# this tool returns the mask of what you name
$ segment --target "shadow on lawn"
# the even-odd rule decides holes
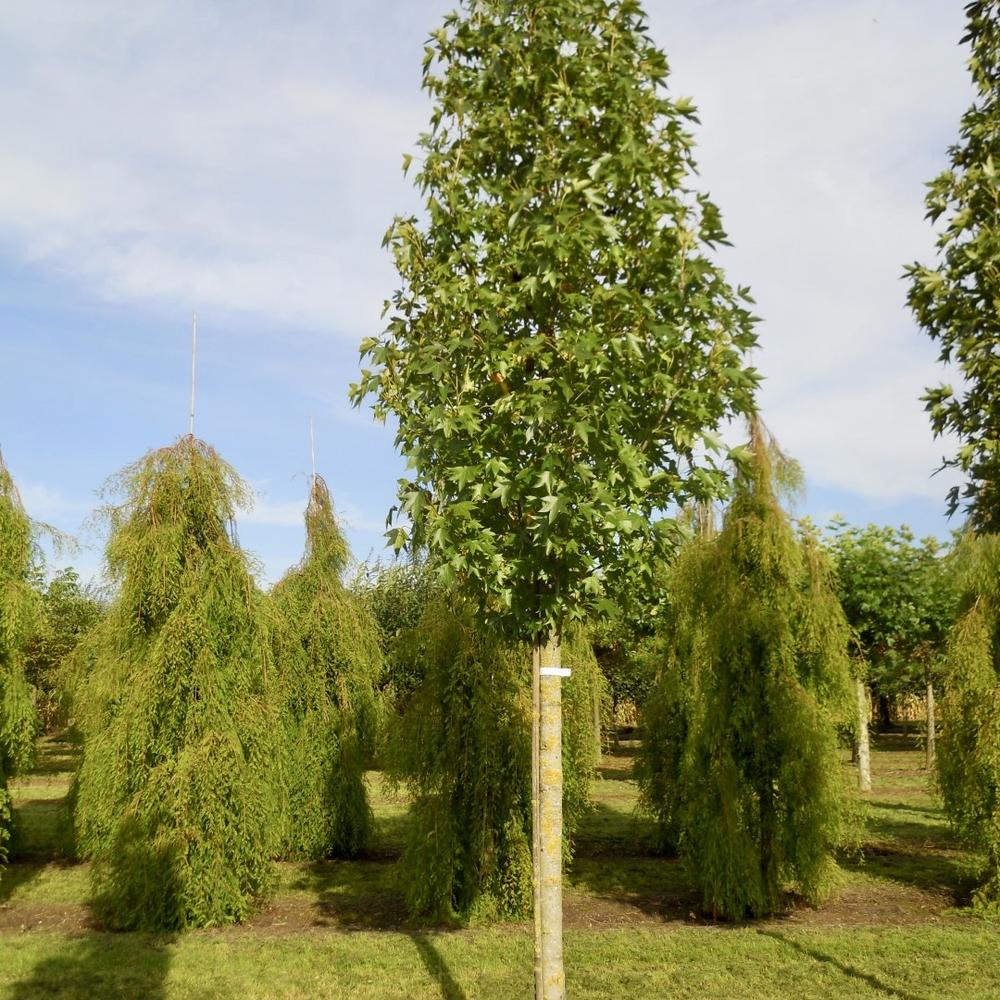
[[[582,815],[574,839],[574,854],[578,857],[655,857],[661,853],[655,849],[656,825],[651,818],[631,810],[626,811],[614,808],[606,802],[598,801]]]
[[[413,932],[410,936],[428,973],[437,981],[440,987],[442,1000],[468,1000],[468,996],[454,977],[449,967],[433,943],[431,937],[426,934]]]
[[[60,938],[52,944],[58,951],[38,962],[27,977],[12,984],[8,996],[13,1000],[81,1000],[98,997],[115,997],[139,1000],[164,1000],[170,960],[169,947],[173,940],[171,936],[136,934],[123,935],[102,933],[76,937]]]
[[[397,883],[395,865],[389,862],[368,860],[363,862],[341,861],[318,862],[310,865],[293,887],[314,894],[316,898],[314,905],[317,915],[313,924],[355,930],[399,930],[406,923],[406,908],[404,895]]]
[[[756,932],[762,936],[771,938],[808,957],[836,968],[847,977],[864,983],[896,1000],[923,1000],[923,998],[905,991],[897,989],[873,975],[860,970],[813,948],[807,947],[775,931],[760,929]]]

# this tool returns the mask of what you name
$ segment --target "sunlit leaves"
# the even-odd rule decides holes
[[[924,398],[935,434],[956,436],[961,443],[959,451],[944,462],[966,474],[965,488],[954,487],[949,493],[949,511],[954,512],[963,502],[977,527],[990,531],[1000,530],[1000,370],[1000,196],[996,167],[1000,158],[1000,0],[977,0],[966,5],[968,27],[963,42],[971,43],[970,69],[977,99],[961,119],[959,141],[949,149],[950,167],[929,183],[925,204],[930,221],[942,224],[937,242],[939,259],[934,267],[915,263],[906,268],[909,281],[908,302],[919,325],[940,346],[940,361],[958,365],[964,384],[958,393],[944,386],[928,390]]]
[[[367,367],[351,393],[356,403],[371,395],[376,415],[398,420],[397,444],[413,470],[398,494],[409,528],[391,532],[394,545],[427,546],[455,578],[470,586],[516,635],[533,634],[595,604],[598,580],[643,579],[667,534],[652,531],[653,517],[685,500],[719,496],[726,477],[704,446],[705,435],[729,415],[750,410],[757,378],[744,359],[755,338],[748,294],[730,287],[708,252],[726,238],[716,206],[690,187],[693,104],[665,93],[666,59],[647,37],[641,5],[625,0],[559,0],[509,3],[492,0],[466,4],[431,35],[424,64],[424,87],[434,102],[430,128],[419,140],[421,155],[415,181],[425,200],[421,217],[398,217],[386,237],[402,282],[386,305],[387,329],[361,346]]]

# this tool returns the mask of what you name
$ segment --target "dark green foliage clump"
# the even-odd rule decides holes
[[[958,551],[966,589],[965,610],[951,631],[945,659],[945,695],[942,705],[943,724],[937,747],[938,780],[948,816],[959,832],[984,855],[983,882],[974,896],[974,906],[982,913],[1000,917],[1000,582],[1000,536],[966,537]]]
[[[294,857],[356,856],[366,845],[371,835],[372,819],[364,783],[364,767],[373,750],[382,726],[377,684],[382,667],[376,625],[364,601],[344,587],[343,578],[349,559],[348,547],[335,518],[328,488],[321,477],[315,476],[306,513],[306,553],[300,565],[286,575],[273,591],[274,599],[285,620],[289,643],[281,662],[282,698],[290,747],[288,782],[289,810],[285,853]]]
[[[236,509],[248,501],[245,485],[208,445],[188,436],[126,468],[114,485],[125,501],[111,508],[106,566],[119,591],[105,619],[86,639],[80,653],[90,672],[78,685],[77,713],[84,736],[84,753],[75,791],[75,819],[80,853],[91,860],[96,910],[104,924],[121,928],[175,928],[232,923],[246,917],[268,889],[280,820],[279,784],[284,768],[280,726],[269,689],[274,677],[272,653],[276,625],[270,603],[256,588],[232,527]]]
[[[443,917],[517,918],[530,913],[532,901],[531,815],[531,656],[528,646],[510,643],[482,624],[470,603],[444,592],[430,604],[417,628],[403,638],[411,659],[423,662],[423,681],[406,704],[389,745],[389,774],[397,781],[405,782],[414,796],[413,822],[402,862],[404,885],[411,913]],[[563,641],[563,663],[574,671],[563,687],[564,845],[568,854],[573,832],[590,800],[589,784],[599,759],[598,734],[595,730],[595,702],[599,707],[603,684],[587,638],[577,631]]]
[[[779,455],[755,427],[748,466],[738,472],[734,496],[717,537],[705,531],[680,553],[670,578],[670,611],[662,637],[662,664],[644,713],[644,742],[637,768],[644,803],[657,820],[664,846],[676,848],[692,869],[707,912],[733,919],[770,914],[779,907],[782,887],[791,882],[808,902],[818,902],[831,887],[832,852],[841,838],[846,802],[836,746],[836,721],[850,716],[850,688],[846,622],[833,591],[827,566],[814,537],[797,538],[775,495],[773,461]]]
[[[419,658],[411,657],[412,645],[404,640],[407,634],[417,626],[437,590],[436,576],[423,556],[418,555],[412,558],[397,558],[388,563],[377,561],[364,565],[355,580],[352,588],[364,601],[377,625],[378,640],[383,659],[382,687],[387,703],[404,703],[423,680],[423,665]]]
[[[37,722],[32,689],[25,675],[22,649],[33,628],[37,612],[37,597],[29,582],[34,562],[32,525],[24,510],[8,469],[0,455],[0,867],[6,862],[12,817],[11,800],[7,785],[8,779],[28,765],[33,757]]]
[[[78,573],[70,567],[60,571],[40,590],[41,610],[36,627],[25,646],[25,668],[29,680],[36,688],[40,714],[46,731],[65,720],[65,689],[72,686],[73,652],[84,637],[100,620],[107,604],[93,586],[81,586]]]

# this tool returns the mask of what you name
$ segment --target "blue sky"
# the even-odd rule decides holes
[[[315,413],[318,467],[328,480],[357,557],[377,552],[401,467],[390,432],[347,404],[360,338],[379,331],[382,301],[395,287],[391,263],[379,244],[392,215],[418,207],[400,166],[430,112],[418,85],[423,40],[453,3],[293,0],[264,4],[36,0],[5,8],[0,34],[0,445],[32,515],[80,536],[87,547],[67,558],[89,576],[100,571],[100,532],[82,527],[104,479],[148,449],[170,442],[187,428],[190,316],[199,312],[198,434],[216,446],[258,492],[257,505],[240,520],[241,541],[259,558],[263,580],[274,580],[299,557],[309,457],[308,416]],[[918,396],[941,376],[933,347],[915,328],[904,306],[903,263],[933,255],[933,233],[923,218],[923,184],[941,168],[971,94],[961,49],[962,3],[923,0],[648,0],[651,34],[672,62],[671,91],[694,98],[701,111],[697,153],[702,185],[718,203],[735,246],[721,255],[732,281],[751,285],[762,321],[755,361],[767,379],[760,396],[765,418],[786,450],[803,462],[810,488],[800,510],[823,520],[837,510],[853,521],[908,522],[920,533],[946,534],[943,497],[953,479],[931,474],[949,445],[933,440]]]

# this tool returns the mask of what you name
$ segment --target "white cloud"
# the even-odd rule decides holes
[[[741,4],[652,3],[652,32],[671,56],[673,92],[693,94],[702,116],[696,152],[704,186],[719,204],[735,247],[722,255],[732,280],[751,285],[762,321],[756,362],[766,378],[760,397],[765,418],[785,447],[801,461],[812,482],[882,501],[928,498],[942,501],[951,480],[930,477],[950,443],[934,441],[918,396],[941,377],[935,351],[905,311],[904,263],[933,256],[933,232],[923,218],[923,184],[944,166],[946,148],[971,95],[958,40],[962,29],[962,7],[929,0],[846,0],[837,4],[767,0]]]
[[[229,6],[185,0],[132,4],[38,0],[6,9],[0,28],[0,59],[15,85],[0,89],[0,248],[39,267],[56,269],[108,300],[242,311],[267,322],[338,334],[351,342],[378,328],[382,298],[394,286],[390,263],[377,244],[392,215],[417,201],[399,172],[400,158],[426,124],[427,108],[418,88],[421,43],[449,3],[364,3]],[[941,458],[917,398],[940,375],[931,348],[903,309],[902,264],[932,253],[932,233],[922,217],[922,184],[940,168],[969,94],[959,38],[963,5],[916,0],[648,0],[653,37],[671,57],[673,92],[693,94],[703,114],[696,156],[737,246],[723,257],[734,281],[751,283],[763,321],[757,361],[767,378],[761,397],[767,421],[816,482],[877,500],[942,497],[948,484],[928,477]],[[301,524],[301,503],[268,500],[247,517],[247,523],[287,527]],[[382,523],[345,504],[345,519],[360,531],[381,531]]]
[[[48,2],[21,9],[0,27],[0,55],[10,55],[19,85],[0,90],[0,172],[0,241],[30,259],[58,268],[112,301],[161,301],[250,312],[274,321],[338,333],[353,340],[376,325],[392,271],[378,243],[394,211],[405,208],[409,190],[400,177],[401,155],[424,125],[427,110],[416,87],[390,93],[362,65],[373,25],[347,8],[334,13],[316,9],[300,20],[287,11],[258,9],[238,15],[222,7],[189,3],[135,5],[142,11],[123,12],[118,5],[88,5]],[[420,49],[412,48],[410,63],[416,73]]]

